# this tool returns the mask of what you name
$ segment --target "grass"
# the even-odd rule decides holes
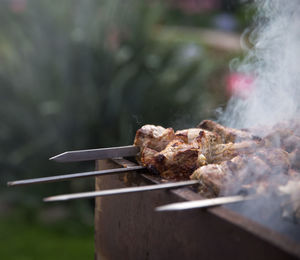
[[[27,217],[22,218],[14,216],[0,218],[0,259],[11,260],[9,259],[28,260],[42,259],[45,260],[58,260],[62,259],[65,260],[70,259],[74,260],[79,259],[94,259],[94,231],[92,226],[88,226],[78,223],[74,220],[59,222],[48,224],[42,223]]]

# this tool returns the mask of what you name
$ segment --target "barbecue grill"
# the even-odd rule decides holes
[[[167,181],[159,176],[151,174],[146,167],[137,164],[134,156],[139,152],[139,146],[134,146],[117,147],[67,152],[51,158],[60,162],[72,161],[96,160],[96,171],[10,182],[11,186],[64,180],[90,176],[96,176],[95,192],[62,195],[46,198],[45,201],[53,201],[80,198],[96,197],[95,204],[95,259],[217,259],[221,258],[256,259],[300,259],[300,234],[298,225],[285,223],[278,213],[275,222],[269,217],[260,219],[257,212],[252,216],[237,207],[220,206],[208,208],[174,212],[158,212],[153,209],[162,205],[176,202],[191,201],[208,201],[209,206],[218,205],[214,200],[202,197],[193,185],[199,185],[199,180],[193,180],[174,182]],[[258,202],[262,203],[262,198],[247,196],[235,196],[220,198],[223,204],[239,200],[244,209]],[[148,192],[138,193],[127,193],[138,190]],[[268,220],[273,221],[273,225],[269,225]],[[121,194],[123,196],[106,196]],[[278,228],[274,223],[279,223]]]
[[[103,197],[95,199],[95,259],[221,259],[300,259],[300,243],[295,241],[277,232],[222,206],[212,208],[175,212],[156,212],[152,209],[160,205],[180,201],[204,199],[200,195],[194,192],[189,188],[180,188],[175,190],[165,191],[166,190],[129,194],[117,197]],[[130,186],[147,185],[160,182],[160,180],[150,175],[142,175],[132,172],[119,175],[112,175],[96,177],[96,190]],[[132,166],[137,165],[129,160],[96,160],[96,170],[116,168],[123,166]],[[242,203],[254,203],[252,201]],[[131,179],[129,182],[123,180]]]

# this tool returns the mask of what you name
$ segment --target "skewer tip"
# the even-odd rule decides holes
[[[174,208],[173,209],[173,204],[170,208],[170,205],[165,205],[163,206],[159,206],[155,208],[155,211],[159,212],[164,211],[168,211],[179,210]]]
[[[43,199],[44,202],[48,202],[61,201],[67,200],[68,199],[64,196],[63,195],[59,196],[53,196],[47,197]]]
[[[9,181],[8,183],[7,181],[7,186],[10,187],[10,186],[14,186],[14,182],[13,181]]]
[[[59,161],[59,158],[66,154],[66,152],[59,154],[49,158],[49,160],[50,160],[53,161],[51,160],[55,161]]]
[[[56,155],[54,156],[49,158],[50,162],[52,160],[55,160],[55,157],[56,159],[58,155]]]
[[[255,197],[249,196],[247,197],[239,195],[235,195],[237,196],[220,197],[209,199],[198,200],[181,202],[173,203],[161,206],[155,208],[155,211],[173,211],[186,210],[198,208],[204,208],[223,205],[223,204],[234,203],[240,202],[253,199]]]

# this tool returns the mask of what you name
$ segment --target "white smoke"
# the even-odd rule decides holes
[[[296,118],[299,111],[300,89],[300,0],[256,0],[257,12],[255,19],[255,25],[248,39],[254,46],[247,51],[246,57],[241,61],[233,61],[232,68],[235,72],[239,72],[248,75],[252,75],[254,79],[253,85],[254,89],[250,96],[246,99],[242,99],[237,97],[232,97],[220,119],[223,124],[233,127],[243,128],[269,124],[271,125],[281,121]]]

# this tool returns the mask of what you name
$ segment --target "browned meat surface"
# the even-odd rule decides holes
[[[214,150],[216,146],[221,145],[222,143],[221,137],[217,134],[208,131],[202,130],[201,129],[200,134],[194,141],[195,145],[197,145],[202,153],[209,161],[210,159],[207,158],[211,158]]]
[[[149,170],[155,173],[159,173],[163,178],[170,179],[187,179],[194,170],[203,165],[206,164],[206,159],[199,151],[198,147],[192,144],[188,144],[180,140],[174,140],[169,143],[165,149],[160,152],[154,152],[154,150],[147,148],[143,149],[141,160],[145,166],[147,166]]]
[[[199,168],[191,175],[191,179],[194,179],[201,180],[201,184],[200,187],[199,192],[206,197],[214,197],[219,195],[222,188],[226,186],[226,184],[232,177],[233,176],[231,171],[226,165],[210,164]]]
[[[211,197],[218,196],[223,189],[233,180],[237,172],[242,172],[244,168],[245,168],[247,164],[245,160],[242,156],[236,156],[230,160],[222,162],[221,164],[211,164],[201,167],[194,171],[190,178],[192,179],[201,180],[202,184],[204,184],[200,186],[200,192],[205,195]]]
[[[189,128],[191,129],[180,130],[176,131],[175,134],[176,138],[178,138],[185,142],[186,143],[190,143],[192,142],[200,135],[201,129],[197,128]]]
[[[298,171],[300,167],[300,135],[296,134],[297,127],[289,128],[289,123],[282,123],[271,128],[261,127],[264,138],[260,138],[253,134],[255,131],[260,132],[259,127],[255,130],[239,130],[226,127],[209,120],[204,120],[195,128],[175,131],[171,128],[164,128],[159,126],[147,125],[138,130],[135,139],[134,144],[142,148],[138,160],[152,172],[159,175],[163,178],[179,180],[188,178],[201,180],[200,192],[207,197],[222,195],[235,194],[243,191],[261,193],[272,187],[282,185],[292,178],[300,178]],[[298,122],[293,125],[300,126]]]
[[[190,135],[190,138],[187,138],[188,134],[188,130],[184,130],[176,133],[177,138],[170,142],[162,151],[158,152],[151,148],[147,147],[143,148],[140,156],[142,164],[146,166],[154,173],[158,173],[163,177],[169,179],[173,178],[180,179],[189,177],[195,169],[208,163],[213,163],[217,164],[231,159],[240,154],[247,154],[253,152],[259,144],[254,141],[246,141],[239,143],[234,143],[220,144],[220,140],[219,136],[209,132],[201,130],[197,132],[193,130]]]
[[[237,156],[231,159],[232,160],[225,161],[220,164],[211,164],[201,167],[194,171],[190,178],[193,179],[201,180],[202,184],[203,184],[200,188],[200,192],[206,196],[212,197],[220,195],[237,193],[237,192],[242,190],[242,186],[248,185],[253,183],[257,183],[265,180],[271,171],[270,166],[266,164],[263,160],[258,157],[254,155],[245,155],[243,156]]]
[[[222,143],[221,137],[217,134],[212,132],[197,128],[193,128],[189,129],[181,130],[175,132],[175,136],[180,139],[186,143],[191,143],[197,141],[195,142],[201,143],[202,146],[207,146],[205,147]]]
[[[269,164],[268,164],[258,156],[255,154],[248,156],[245,159],[247,162],[244,169],[245,169],[244,175],[245,173],[247,179],[248,175],[251,180],[253,176],[257,176],[258,178],[262,178],[266,175],[270,174],[272,171],[272,170]]]
[[[164,149],[168,144],[171,141],[175,138],[175,134],[173,129],[171,128],[164,128],[160,126],[149,125],[145,125],[136,132],[135,140],[134,141],[134,145],[138,146],[142,148],[147,147],[157,151],[160,151]]]
[[[300,170],[300,148],[297,148],[289,154],[290,164],[291,162],[291,167],[294,169]]]
[[[291,130],[285,129],[276,129],[274,130],[262,139],[266,142],[267,147],[268,146],[276,147],[278,148],[288,145],[288,144],[285,140],[294,134],[293,133]]]
[[[272,148],[270,149],[265,148],[263,149],[259,149],[255,154],[265,162],[272,167],[272,173],[287,173],[290,167],[290,165],[289,154],[285,151],[281,149]]]
[[[150,148],[146,147],[144,147],[141,151],[139,159],[143,166],[147,166],[148,168],[152,173],[159,174],[159,173],[155,166],[156,165],[155,158],[155,157],[158,152]]]
[[[217,123],[210,120],[203,120],[197,127],[216,133],[220,135],[224,143],[233,142],[239,142],[244,140],[259,139],[261,138],[255,136],[251,133],[245,130],[240,130],[227,127],[221,125]]]
[[[221,144],[222,142],[221,138],[219,135],[209,131],[203,130],[198,128],[194,128],[192,129],[182,130],[175,133],[176,137],[182,140],[187,143],[193,144],[193,146],[198,148],[200,153],[204,155],[207,159],[211,157],[214,150],[216,146]]]
[[[219,144],[215,146],[211,150],[209,155],[205,153],[204,154],[207,158],[209,163],[220,163],[231,159],[238,155],[247,154],[249,154],[255,152],[257,148],[261,145],[259,142],[251,141],[242,141],[244,142],[237,143],[233,143]]]
[[[290,152],[294,151],[296,149],[300,148],[300,137],[299,137],[295,135],[291,135],[287,137],[282,141],[282,146],[281,146],[285,151]]]
[[[200,188],[200,192],[206,196],[212,197],[222,195],[236,194],[241,192],[261,194],[268,190],[272,190],[288,181],[290,177],[295,178],[300,177],[298,172],[291,171],[288,164],[286,164],[287,153],[279,149],[266,149],[259,152],[262,154],[252,154],[237,156],[230,160],[222,162],[221,164],[210,164],[197,169],[191,176],[191,179],[199,179],[203,184]],[[277,170],[280,164],[281,171]],[[283,174],[279,176],[278,173]],[[287,167],[287,169],[281,169]]]
[[[243,176],[244,170],[247,165],[246,160],[241,156],[236,156],[230,160],[222,162],[221,164],[211,164],[201,167],[194,171],[190,178],[192,179],[201,180],[201,184],[199,188],[199,192],[206,197],[213,197],[217,196],[221,194],[225,194],[231,183],[235,182],[239,182],[243,181],[236,178],[240,178]],[[240,174],[238,177],[238,173]]]
[[[188,178],[195,169],[208,163],[213,163],[218,164],[224,161],[227,161],[240,154],[247,154],[252,152],[258,147],[259,143],[258,141],[245,141],[238,143],[232,143],[222,144],[222,139],[220,135],[203,129],[195,128],[178,131],[175,134],[170,128],[166,129],[161,127],[157,127],[150,125],[146,125],[136,132],[137,134],[135,140],[135,144],[141,146],[141,151],[139,159],[141,163],[154,173],[159,174],[163,177],[169,179],[173,178],[177,179]]]

